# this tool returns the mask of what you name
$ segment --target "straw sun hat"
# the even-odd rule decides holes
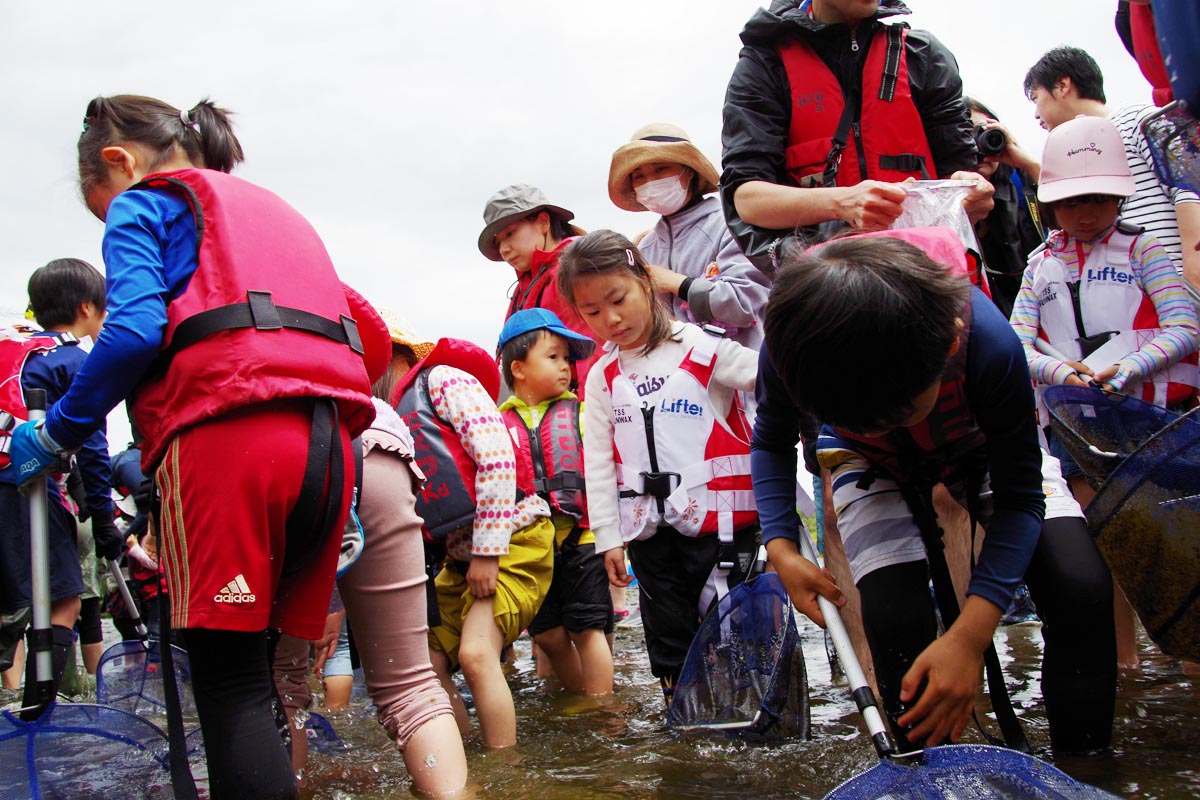
[[[701,196],[717,190],[718,173],[712,164],[695,146],[684,131],[676,126],[665,123],[652,123],[637,130],[628,142],[617,149],[612,156],[608,185],[609,196],[615,205],[627,211],[648,211],[645,207],[637,201],[629,175],[639,167],[656,162],[666,162],[684,165],[697,174],[696,192]]]
[[[417,335],[408,321],[393,310],[386,308],[378,308],[378,313],[387,326],[392,342],[412,349],[417,359],[422,360],[434,349],[435,343],[426,341]]]

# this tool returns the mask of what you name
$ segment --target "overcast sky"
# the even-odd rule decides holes
[[[231,110],[248,160],[235,173],[275,191],[306,215],[321,234],[343,279],[377,304],[400,310],[428,338],[453,335],[493,347],[514,277],[509,266],[486,261],[475,248],[485,199],[507,183],[537,184],[585,229],[610,228],[632,235],[653,223],[654,216],[620,211],[607,198],[606,183],[611,153],[645,122],[664,121],[682,126],[719,169],[721,109],[725,86],[741,47],[737,34],[762,0],[663,0],[436,2],[247,2],[163,3],[27,2],[0,0],[0,136],[9,171],[0,188],[0,322],[23,314],[28,274],[54,257],[81,257],[102,269],[100,242],[104,227],[85,210],[76,188],[75,145],[86,103],[95,95],[143,93],[187,109],[206,95]],[[1104,70],[1110,107],[1149,101],[1149,89],[1112,27],[1116,0],[911,0],[910,25],[931,30],[958,56],[966,91],[991,106],[1027,147],[1037,153],[1045,139],[1020,88],[1024,72],[1046,49],[1068,43],[1089,50]]]

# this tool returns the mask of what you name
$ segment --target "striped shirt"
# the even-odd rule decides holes
[[[1155,307],[1161,331],[1143,347],[1119,360],[1119,372],[1108,383],[1119,390],[1131,382],[1141,380],[1179,361],[1197,349],[1200,339],[1196,314],[1182,280],[1164,249],[1153,236],[1143,233],[1136,237],[1131,253],[1130,270],[1136,282]],[[1047,385],[1063,384],[1076,371],[1064,362],[1039,352],[1033,347],[1041,324],[1038,299],[1034,290],[1034,266],[1026,267],[1010,320],[1025,349],[1032,377],[1039,383]],[[1106,241],[1115,228],[1115,224],[1104,236],[1092,242],[1079,242],[1060,230],[1052,232],[1048,241],[1049,252],[1066,266],[1067,272],[1079,276],[1083,265],[1097,241]]]
[[[1176,269],[1182,271],[1182,252],[1175,207],[1179,203],[1200,201],[1196,193],[1184,190],[1166,188],[1158,179],[1153,170],[1150,148],[1140,127],[1144,119],[1157,110],[1154,106],[1138,104],[1123,108],[1111,114],[1110,119],[1120,132],[1125,144],[1127,159],[1136,184],[1135,193],[1121,203],[1121,217],[1131,223],[1142,226],[1147,233],[1155,237],[1167,252]]]

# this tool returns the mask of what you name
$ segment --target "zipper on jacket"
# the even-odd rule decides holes
[[[856,150],[858,160],[860,181],[868,179],[868,166],[866,153],[861,134],[860,122],[857,121],[852,124],[851,128]],[[861,108],[859,113],[861,114]]]
[[[653,420],[654,408],[644,401],[641,410],[643,415],[647,441],[650,466],[653,473],[659,473],[653,425]],[[661,518],[665,513],[665,506],[663,498],[659,497],[656,500],[658,510]]]
[[[857,39],[856,34],[856,30],[852,29],[850,32],[850,43],[852,52],[858,52],[860,48]]]
[[[663,217],[668,233],[668,251],[667,268],[673,270],[673,248],[674,242],[673,227],[668,217]]]

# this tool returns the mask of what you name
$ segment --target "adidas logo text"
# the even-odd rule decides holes
[[[218,603],[231,604],[255,603],[256,595],[251,592],[242,574],[239,574],[214,596],[214,601]]]

